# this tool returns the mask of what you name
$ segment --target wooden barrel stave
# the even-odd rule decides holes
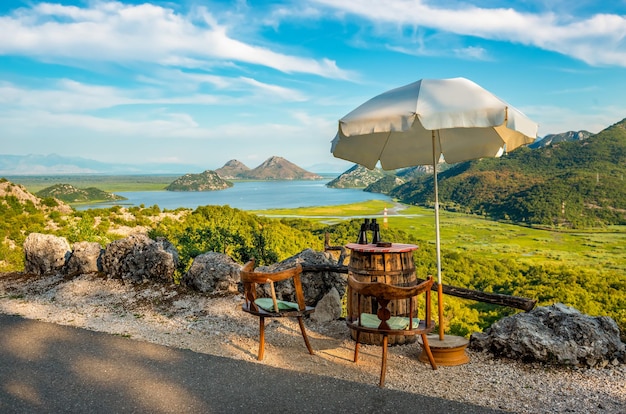
[[[417,285],[417,281],[412,251],[398,252],[371,252],[351,251],[348,274],[353,276],[356,280],[364,282],[380,282],[404,287]],[[388,307],[393,316],[409,316],[410,304],[408,300],[398,300],[390,303]],[[353,318],[358,317],[358,306],[356,293],[350,292],[348,299],[349,315]],[[378,306],[375,298],[362,299],[361,312],[376,313]],[[395,335],[389,337],[389,345],[396,345],[415,342],[416,336],[407,336]],[[360,337],[360,342],[366,344],[372,344],[381,345],[382,335],[362,333]],[[356,341],[356,332],[351,329],[351,337]]]

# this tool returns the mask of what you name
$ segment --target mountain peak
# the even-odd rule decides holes
[[[225,163],[224,167],[234,167],[238,168],[249,169],[249,167],[248,167],[240,161],[235,159],[232,159]]]
[[[241,162],[235,159],[231,159],[224,166],[214,171],[223,179],[228,180],[240,178],[243,174],[244,175],[251,169]]]
[[[582,130],[580,131],[568,131],[563,133],[555,134],[549,134],[537,141],[536,141],[529,145],[530,148],[539,148],[547,146],[561,142],[580,141],[584,140],[588,138],[593,134],[588,131]]]
[[[280,166],[287,164],[293,164],[281,157],[277,156],[272,156],[266,160],[258,167],[257,168],[261,167]]]
[[[272,156],[263,162],[263,163],[246,174],[246,178],[252,179],[271,180],[278,180],[321,179],[322,177],[316,174],[309,172],[281,157],[277,156]]]

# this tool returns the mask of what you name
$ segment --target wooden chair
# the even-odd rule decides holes
[[[356,342],[354,354],[354,363],[358,361],[359,339],[361,332],[376,334],[380,334],[382,338],[382,361],[379,385],[382,389],[384,385],[387,361],[388,335],[421,335],[425,352],[433,369],[438,369],[428,343],[427,334],[434,330],[435,326],[431,316],[431,298],[430,291],[434,281],[431,276],[425,281],[416,286],[408,287],[400,287],[378,282],[370,283],[357,281],[351,274],[348,278],[348,288],[357,293],[358,307],[358,315],[349,315],[347,325],[356,331]],[[392,316],[388,307],[391,302],[405,299],[410,302],[408,307],[410,317]],[[374,297],[378,304],[377,315],[361,312],[362,299]],[[415,305],[420,294],[425,294],[425,314],[423,320],[416,320],[417,312]]]
[[[300,278],[303,267],[299,264],[292,268],[277,272],[254,272],[255,260],[253,259],[244,265],[239,274],[244,287],[244,302],[242,306],[242,310],[260,318],[260,334],[258,356],[258,360],[262,360],[264,356],[265,340],[265,318],[282,317],[290,317],[297,318],[302,335],[309,353],[314,356],[314,352],[309,342],[303,322],[303,317],[314,312],[314,307],[306,306]],[[276,298],[274,283],[292,278],[294,285],[297,303],[280,300]],[[270,284],[271,298],[257,298],[257,284]]]

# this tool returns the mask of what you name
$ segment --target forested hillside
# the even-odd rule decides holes
[[[439,174],[440,207],[451,210],[486,215],[495,219],[503,219],[526,224],[571,227],[576,228],[626,223],[626,119],[618,123],[583,141],[564,142],[537,149],[521,148],[501,158],[483,159],[459,164]],[[390,194],[406,203],[428,205],[433,203],[433,176],[417,178],[392,190]]]

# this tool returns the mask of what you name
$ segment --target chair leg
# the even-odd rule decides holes
[[[260,331],[259,344],[258,357],[258,361],[263,360],[264,356],[265,336],[265,322],[264,317],[259,317],[260,323]]]
[[[385,376],[386,372],[387,364],[387,353],[388,341],[388,337],[387,335],[383,335],[382,352],[382,358],[381,369],[379,387],[382,388],[384,387]]]
[[[358,360],[360,342],[360,336],[361,332],[360,331],[356,331],[356,341],[354,355],[353,362],[355,362],[355,364]]]
[[[311,355],[314,355],[314,352],[311,346],[307,335],[306,332],[303,321],[303,319],[301,316],[297,318],[299,319],[298,320],[301,332],[308,350]]]
[[[422,338],[424,349],[428,357],[430,363],[433,370],[437,370],[437,366],[433,355],[430,348],[426,334],[422,334],[421,336]]]

